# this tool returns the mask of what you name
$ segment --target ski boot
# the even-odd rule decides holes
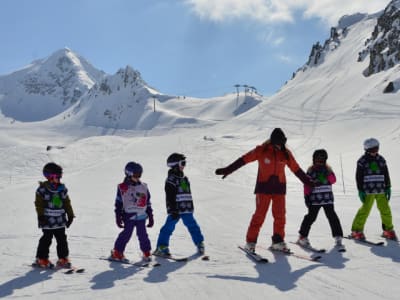
[[[56,264],[58,266],[56,267],[65,268],[69,268],[71,267],[71,263],[68,258],[59,258]]]
[[[382,234],[382,238],[383,237],[390,240],[398,240],[394,230],[384,230]]]
[[[312,247],[310,243],[308,238],[300,235],[299,238],[296,243],[302,247],[306,248],[310,248]]]
[[[352,231],[351,236],[352,239],[359,240],[364,240],[366,239],[364,234],[362,233],[364,232],[358,231]]]
[[[164,245],[161,245],[157,247],[153,254],[157,256],[162,256],[167,257],[171,256],[171,254],[169,250],[169,247]]]
[[[205,253],[205,249],[204,242],[200,242],[197,246],[198,252],[199,254],[203,254]]]

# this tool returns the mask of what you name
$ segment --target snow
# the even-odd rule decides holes
[[[382,247],[370,247],[343,240],[348,252],[341,254],[336,251],[327,220],[322,211],[312,227],[309,239],[314,246],[328,249],[319,263],[306,261],[269,252],[272,218],[270,211],[259,235],[259,252],[271,261],[265,265],[253,263],[236,246],[244,243],[247,227],[255,207],[253,192],[257,169],[256,164],[246,165],[223,180],[214,174],[214,170],[231,162],[267,138],[274,127],[282,127],[288,138],[288,145],[304,170],[310,163],[313,151],[318,148],[327,148],[330,163],[339,180],[334,186],[335,206],[345,233],[349,233],[353,218],[360,205],[354,179],[356,161],[363,154],[362,145],[364,138],[375,137],[381,141],[380,153],[387,159],[393,187],[391,204],[395,229],[400,223],[400,162],[398,158],[400,131],[398,94],[382,94],[387,82],[400,77],[398,67],[365,78],[362,74],[367,62],[357,62],[357,55],[376,24],[376,19],[364,19],[348,27],[349,31],[337,49],[326,54],[324,63],[298,74],[276,94],[267,99],[236,97],[236,94],[210,99],[177,98],[160,95],[156,105],[156,112],[152,112],[152,91],[147,89],[148,101],[136,106],[131,122],[139,122],[133,126],[126,117],[120,119],[124,126],[113,127],[103,119],[94,117],[94,110],[101,112],[113,105],[131,105],[101,96],[80,102],[52,118],[35,122],[21,122],[0,114],[0,269],[0,298],[74,299],[259,299],[263,298],[304,299],[397,299],[400,292],[399,277],[400,252],[398,243],[388,242]],[[99,256],[107,256],[119,231],[114,222],[113,206],[117,184],[122,180],[124,164],[132,160],[139,162],[145,167],[142,180],[148,184],[152,197],[155,225],[148,231],[153,247],[166,217],[165,207],[164,182],[167,173],[166,158],[171,152],[183,152],[187,157],[186,173],[191,181],[195,207],[195,216],[203,231],[209,261],[194,260],[187,263],[178,263],[161,260],[161,267],[143,269],[100,260]],[[67,185],[77,218],[67,231],[72,263],[87,270],[82,274],[65,275],[61,272],[31,270],[29,265],[33,260],[40,235],[33,203],[38,180],[42,180],[41,169],[47,161],[56,161],[64,167],[63,182]],[[286,242],[295,241],[300,224],[306,211],[300,181],[288,170]],[[170,247],[176,256],[191,256],[196,250],[184,225],[179,222],[172,237]],[[381,224],[378,210],[374,206],[365,228],[366,236],[372,240],[380,240]],[[125,253],[130,260],[139,261],[140,255],[137,239],[134,234]],[[50,250],[51,259],[56,260],[55,240]],[[295,245],[289,244],[294,251],[307,254]],[[249,108],[245,106],[245,100],[254,101]],[[127,91],[120,89],[121,97]]]

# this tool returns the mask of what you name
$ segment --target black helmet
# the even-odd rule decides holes
[[[270,140],[273,145],[285,145],[287,140],[287,139],[284,133],[281,128],[275,128],[272,132],[270,136]]]
[[[125,167],[124,171],[126,176],[131,176],[135,174],[136,175],[141,175],[143,171],[143,170],[142,166],[138,163],[134,162],[128,162]]]
[[[53,174],[61,176],[63,172],[62,167],[53,162],[49,162],[51,163],[47,163],[43,168],[43,174],[46,179],[49,175]]]
[[[313,162],[316,161],[322,161],[326,162],[328,158],[328,155],[326,150],[324,149],[317,149],[319,150],[315,150],[313,154]]]
[[[182,165],[184,166],[186,162],[185,163],[186,158],[183,154],[177,153],[172,153],[167,159],[167,166],[172,168],[173,167],[177,166]]]

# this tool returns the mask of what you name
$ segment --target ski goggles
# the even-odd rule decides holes
[[[379,147],[377,146],[378,147],[374,147],[367,150],[368,153],[377,153],[379,151]]]
[[[44,176],[49,180],[56,180],[54,179],[60,180],[58,179],[62,178],[62,174],[49,173],[45,173]]]
[[[142,174],[143,173],[133,173],[132,172],[131,177],[137,178],[140,178]]]
[[[182,160],[178,162],[179,167],[185,167],[186,165],[186,160]]]

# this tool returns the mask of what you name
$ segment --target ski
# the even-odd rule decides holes
[[[302,249],[310,251],[316,253],[325,253],[326,251],[326,249],[321,248],[317,248],[310,246],[312,245],[308,246],[304,246],[299,244],[300,243],[295,242],[291,242],[289,243],[295,244],[302,248]]]
[[[270,247],[267,249],[274,253],[282,253],[282,254],[294,257],[301,259],[310,261],[317,262],[323,257],[319,255],[315,256],[309,256],[296,253],[290,250],[275,250]]]
[[[63,272],[65,273],[64,274],[82,273],[86,272],[84,268],[80,268],[73,266],[70,267],[66,268],[63,268],[67,270]]]
[[[340,246],[335,246],[335,247],[339,253],[340,251],[341,253],[346,252],[346,248],[342,245]]]
[[[200,257],[201,260],[205,261],[209,261],[210,259],[210,257],[208,255],[202,254]]]
[[[255,262],[262,263],[267,263],[269,262],[268,259],[254,252],[252,252],[245,248],[241,246],[238,246],[238,248],[245,252],[247,255],[249,257],[255,261]]]
[[[156,267],[161,265],[160,263],[151,261],[144,261],[134,262],[127,259],[123,260],[119,260],[113,259],[110,257],[101,257],[98,259],[105,260],[111,262],[115,262],[123,264],[132,265],[134,266],[143,268],[148,267]]]
[[[84,268],[79,268],[75,266],[68,265],[63,267],[52,264],[51,264],[47,267],[42,267],[37,264],[35,262],[30,265],[34,268],[35,268],[43,270],[54,270],[52,271],[64,270],[64,274],[82,273],[86,272]]]
[[[172,255],[161,255],[153,253],[153,256],[159,257],[169,260],[177,262],[187,262],[189,259],[189,257],[176,257]]]
[[[34,261],[31,265],[31,267],[38,269],[47,270],[56,270],[55,265],[51,263],[49,266],[45,267],[40,266],[35,262]]]
[[[356,239],[352,238],[352,236],[350,235],[343,237],[349,239],[361,244],[365,244],[375,246],[383,246],[384,244],[384,242],[382,241],[376,242],[365,239]]]

